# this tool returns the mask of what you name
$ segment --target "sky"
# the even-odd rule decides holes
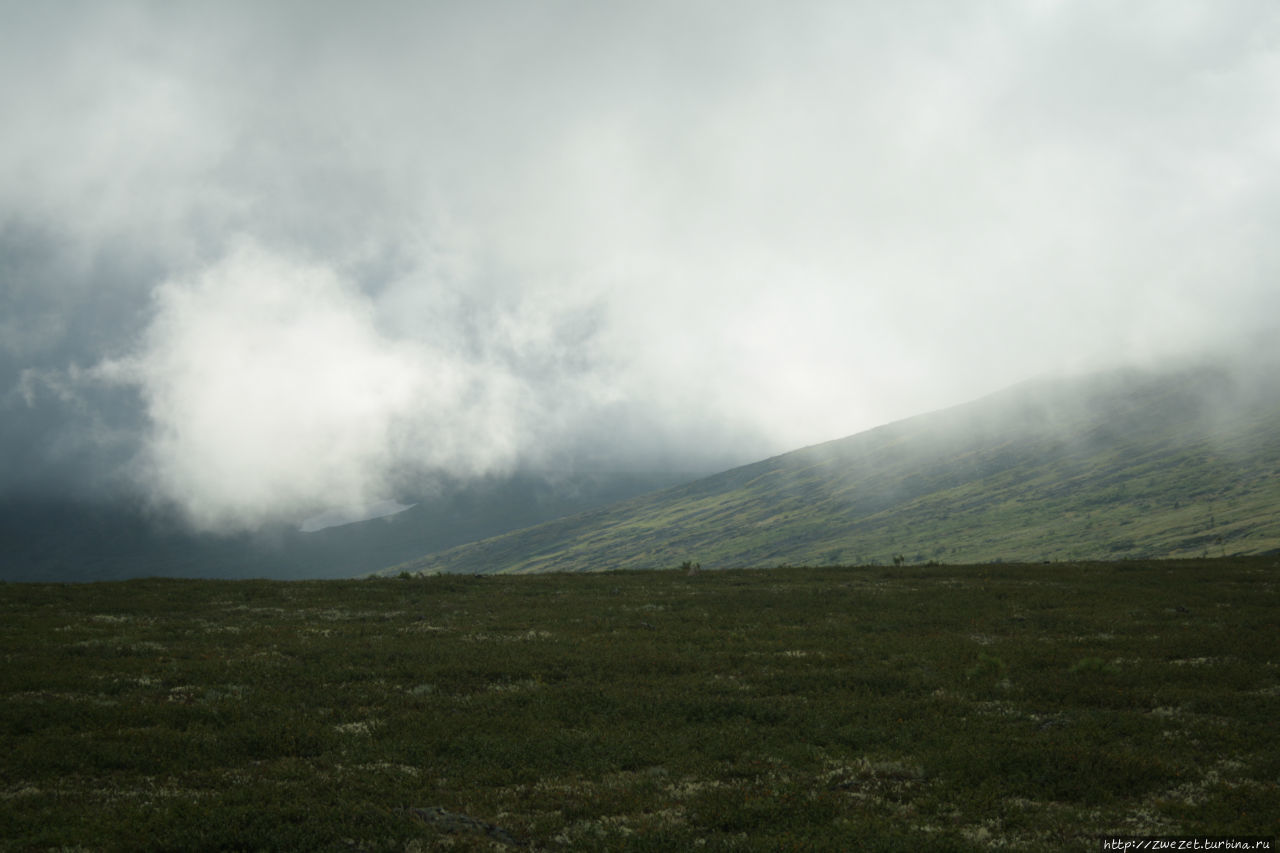
[[[335,506],[401,498],[425,482],[537,470],[715,470],[961,402],[1040,374],[1159,362],[1272,332],[1280,312],[1280,7],[1269,0],[780,2],[228,2],[0,2],[0,496],[141,496],[203,530],[246,530]]]

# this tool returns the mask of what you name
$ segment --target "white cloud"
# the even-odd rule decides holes
[[[329,505],[363,505],[386,497],[399,470],[408,468],[476,474],[509,466],[524,448],[513,424],[523,392],[515,378],[492,366],[482,370],[420,340],[394,339],[377,329],[373,302],[328,269],[244,245],[208,271],[164,283],[155,293],[155,315],[137,354],[98,366],[100,378],[139,386],[151,421],[141,461],[145,479],[156,495],[181,507],[198,528],[240,527]]]

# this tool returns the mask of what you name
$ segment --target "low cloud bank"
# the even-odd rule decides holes
[[[149,422],[134,467],[140,483],[159,500],[178,506],[196,529],[227,529],[292,518],[324,505],[365,506],[385,498],[416,473],[443,471],[456,476],[480,476],[507,470],[537,449],[528,445],[539,437],[525,428],[539,421],[529,389],[506,364],[468,360],[423,338],[400,338],[378,327],[377,307],[366,294],[325,267],[298,261],[246,244],[198,275],[168,281],[155,290],[153,317],[135,353],[99,364],[90,373],[95,380],[135,387],[144,402]]]

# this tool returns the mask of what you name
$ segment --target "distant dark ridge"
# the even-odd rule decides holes
[[[654,490],[683,479],[679,474],[602,473],[557,476],[553,479],[532,474],[449,485],[438,492],[417,498],[418,504],[399,514],[305,533],[290,525],[278,525],[250,534],[220,535],[191,533],[176,519],[159,517],[136,504],[76,502],[46,498],[0,499],[0,580],[85,582],[154,576],[171,577],[304,579],[352,577],[431,551],[436,551]]]

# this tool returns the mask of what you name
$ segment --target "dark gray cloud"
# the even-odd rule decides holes
[[[378,500],[411,477],[439,470],[458,476],[570,464],[713,465],[836,436],[971,397],[1042,371],[1167,358],[1255,333],[1277,316],[1277,181],[1280,15],[1268,2],[921,3],[599,3],[331,4],[0,3],[0,402],[1,490],[127,485],[180,508],[199,527],[241,528],[330,502]]]

